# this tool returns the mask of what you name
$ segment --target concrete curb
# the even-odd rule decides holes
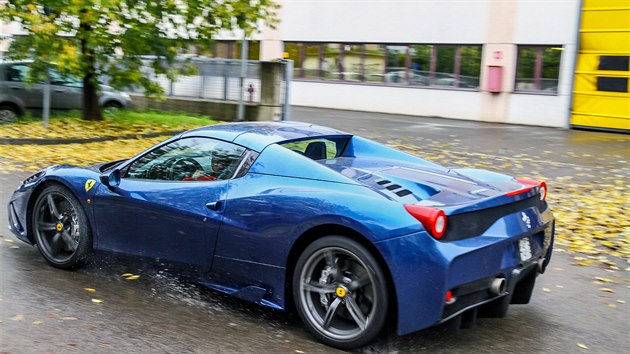
[[[37,145],[53,145],[76,144],[82,144],[115,140],[122,140],[142,138],[150,138],[164,136],[171,136],[180,133],[184,131],[166,131],[162,132],[157,132],[145,134],[114,136],[106,136],[102,137],[81,139],[78,138],[70,139],[34,138],[0,138],[0,145],[28,145],[32,144]]]

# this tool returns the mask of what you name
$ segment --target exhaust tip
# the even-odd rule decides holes
[[[492,282],[489,288],[489,292],[494,295],[500,295],[504,293],[506,289],[506,282],[505,278],[497,277]]]

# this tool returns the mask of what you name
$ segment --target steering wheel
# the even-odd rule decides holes
[[[194,172],[198,170],[205,171],[199,162],[192,158],[183,158],[174,161],[171,165],[169,170],[169,174],[170,180],[182,180],[186,177],[191,177]]]
[[[147,179],[161,180],[168,179],[168,172],[164,165],[162,164],[155,164],[149,168],[146,172],[144,176]]]

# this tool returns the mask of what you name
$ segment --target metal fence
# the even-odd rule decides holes
[[[172,82],[164,74],[156,75],[151,67],[146,66],[143,70],[146,76],[161,85],[166,95],[172,96],[229,101],[239,101],[241,61],[236,59],[193,58],[189,61],[196,69],[196,73],[189,76],[180,76]],[[244,99],[246,103],[256,104],[260,103],[261,82],[260,77],[260,62],[249,60],[247,64],[246,76],[244,80]],[[131,91],[141,93],[142,89],[136,89]]]
[[[293,62],[289,60],[281,60],[276,63],[280,66],[280,73],[272,68],[263,75],[263,66],[269,67],[265,62],[248,60],[243,80],[243,86],[241,86],[241,69],[242,61],[238,59],[226,59],[195,57],[191,58],[183,58],[176,62],[173,66],[183,66],[185,61],[193,65],[196,69],[194,75],[180,76],[173,80],[169,80],[165,74],[156,74],[149,64],[142,69],[145,76],[160,85],[163,89],[166,96],[187,99],[203,99],[239,103],[239,113],[244,104],[280,108],[280,113],[273,113],[274,119],[290,119],[290,84],[293,77]],[[143,93],[142,88],[129,88],[129,92]],[[261,102],[261,92],[265,90],[265,102]],[[240,101],[241,87],[243,91],[242,102]],[[261,82],[264,76],[269,82]],[[103,83],[107,84],[107,78],[103,78]],[[145,58],[149,60],[153,58]]]

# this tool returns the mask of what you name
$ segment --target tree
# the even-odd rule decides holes
[[[11,60],[33,59],[29,80],[33,82],[45,78],[46,68],[52,66],[61,73],[75,75],[83,78],[83,118],[93,120],[102,119],[97,96],[99,77],[106,75],[111,79],[110,85],[118,89],[133,86],[142,87],[149,96],[162,94],[162,88],[143,74],[141,68],[147,64],[158,74],[166,74],[170,80],[180,74],[190,73],[190,67],[173,65],[179,50],[191,45],[208,46],[213,38],[219,31],[241,29],[248,35],[255,31],[264,21],[271,26],[276,22],[274,11],[279,7],[271,0],[42,0],[9,0],[0,5],[0,19],[9,22],[14,21],[20,23],[25,35],[15,36],[6,55]],[[150,59],[141,56],[151,55]]]

